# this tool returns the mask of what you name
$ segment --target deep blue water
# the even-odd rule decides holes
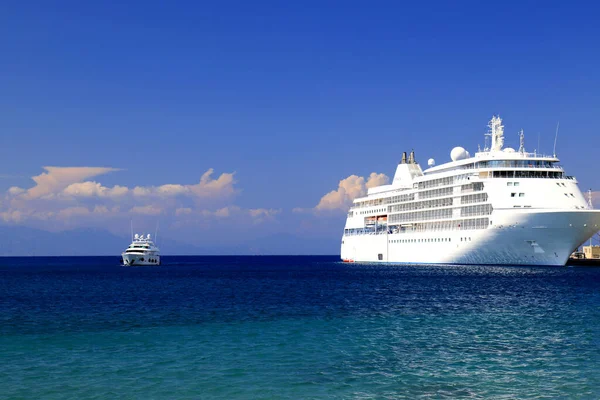
[[[111,398],[172,399],[268,399],[475,398],[600,398],[600,268],[358,265],[338,263],[337,257],[164,257],[163,267],[120,267],[116,257],[64,258],[0,258],[0,398],[62,399]]]

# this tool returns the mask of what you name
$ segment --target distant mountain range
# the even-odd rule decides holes
[[[73,256],[96,255],[120,255],[129,243],[130,238],[117,236],[107,231],[98,229],[77,229],[59,232],[49,232],[32,228],[13,226],[0,226],[0,256]],[[210,246],[197,246],[167,239],[159,239],[158,244],[163,255],[324,255],[339,254],[339,238],[306,238],[284,233],[263,237],[253,238],[244,243],[236,245]]]

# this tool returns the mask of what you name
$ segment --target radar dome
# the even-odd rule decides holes
[[[510,153],[514,153],[516,152],[515,149],[508,147],[502,150],[505,152]]]
[[[428,166],[433,167],[435,164],[435,160],[432,158],[431,157],[428,161]]]
[[[460,147],[456,147],[452,149],[451,153],[451,157],[452,161],[456,161],[468,158],[469,154],[464,148]]]

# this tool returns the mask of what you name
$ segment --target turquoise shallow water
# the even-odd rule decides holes
[[[251,399],[306,398],[358,399],[401,398],[600,398],[600,269],[492,267],[347,265],[327,257],[201,257],[167,259],[167,265],[157,268],[126,268],[115,266],[113,258],[5,259],[0,270],[0,398],[150,398],[154,399],[193,398]]]

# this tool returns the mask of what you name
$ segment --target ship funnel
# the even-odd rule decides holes
[[[407,162],[407,155],[405,151],[404,153],[403,151],[402,156],[401,164],[406,164]]]
[[[409,158],[409,164],[415,164],[416,162],[415,163],[414,151],[411,151]]]

